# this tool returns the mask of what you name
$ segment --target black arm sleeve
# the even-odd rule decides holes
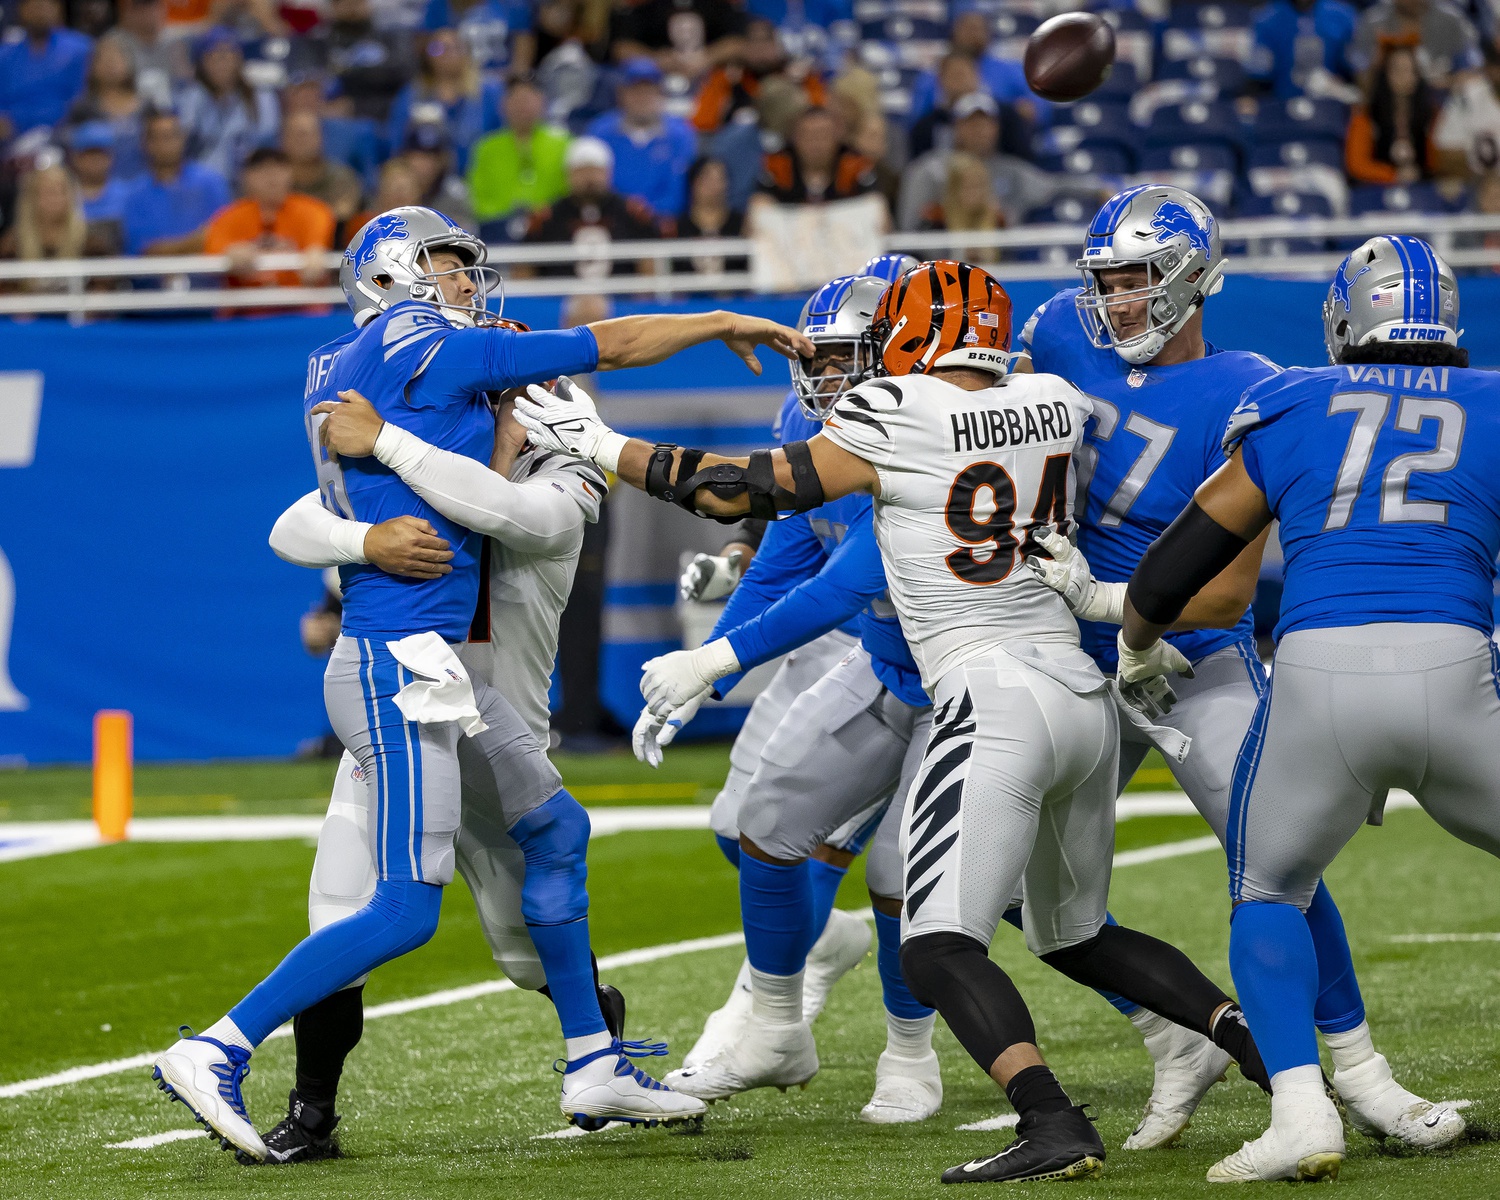
[[[784,490],[776,482],[771,450],[753,451],[745,468],[732,463],[718,463],[700,469],[704,451],[684,448],[674,468],[673,455],[680,448],[669,444],[656,444],[647,465],[645,491],[654,497],[696,513],[694,497],[699,487],[706,487],[721,499],[729,500],[744,495],[748,499],[750,517],[761,520],[776,520],[782,508],[801,513],[824,503],[824,492],[805,440],[782,446],[793,478],[793,491]],[[729,525],[740,521],[740,515],[710,518]]]
[[[1161,536],[1149,547],[1129,581],[1127,596],[1134,610],[1148,623],[1170,626],[1177,620],[1190,600],[1233,562],[1250,543],[1221,526],[1192,501]]]

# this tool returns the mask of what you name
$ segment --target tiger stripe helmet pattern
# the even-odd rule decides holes
[[[926,374],[938,368],[964,367],[1003,376],[1009,371],[1012,316],[1012,302],[998,279],[980,267],[948,259],[921,263],[906,272],[884,292],[871,323],[883,370],[890,375]]]

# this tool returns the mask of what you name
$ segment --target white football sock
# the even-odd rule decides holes
[[[888,1034],[887,1051],[894,1056],[907,1059],[918,1059],[927,1057],[932,1051],[932,1035],[935,1023],[936,1012],[920,1018],[901,1018],[887,1011],[885,1015]]]
[[[213,1039],[225,1045],[240,1047],[247,1051],[253,1051],[254,1047],[239,1028],[229,1017],[225,1016],[200,1034],[200,1036]]]
[[[726,1006],[731,1006],[736,1009],[748,1010],[751,1005],[752,988],[751,983],[751,970],[747,957],[742,963]]]
[[[803,972],[785,976],[767,974],[750,967],[753,998],[752,1011],[755,1016],[771,1025],[788,1025],[801,1023],[803,1010]]]
[[[1159,1015],[1143,1007],[1139,1007],[1128,1015],[1128,1019],[1148,1043],[1153,1036],[1167,1031],[1172,1023]]]
[[[607,1030],[585,1036],[565,1039],[565,1052],[567,1060],[571,1062],[600,1050],[607,1049],[614,1039]],[[603,1055],[572,1073],[577,1081],[604,1079],[612,1076],[617,1064],[617,1059],[608,1055]]]
[[[1367,1022],[1362,1022],[1355,1028],[1344,1032],[1324,1034],[1324,1039],[1330,1053],[1336,1072],[1347,1072],[1377,1057]]]

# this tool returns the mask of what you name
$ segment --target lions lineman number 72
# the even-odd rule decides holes
[[[947,527],[965,546],[948,554],[945,561],[955,576],[971,585],[989,585],[1006,579],[1015,567],[1017,556],[1039,552],[1030,532],[1037,526],[1051,523],[1063,537],[1070,529],[1068,506],[1070,454],[1048,456],[1023,540],[1016,526],[1017,488],[1008,470],[991,460],[969,465],[954,478],[945,508]]]

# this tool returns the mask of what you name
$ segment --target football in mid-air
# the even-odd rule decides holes
[[[1024,57],[1024,72],[1029,86],[1036,95],[1053,102],[1068,102],[1080,99],[1098,88],[1109,75],[1115,57],[1115,38],[1112,26],[1096,13],[1074,12],[1055,16],[1039,26],[1029,38]]]

